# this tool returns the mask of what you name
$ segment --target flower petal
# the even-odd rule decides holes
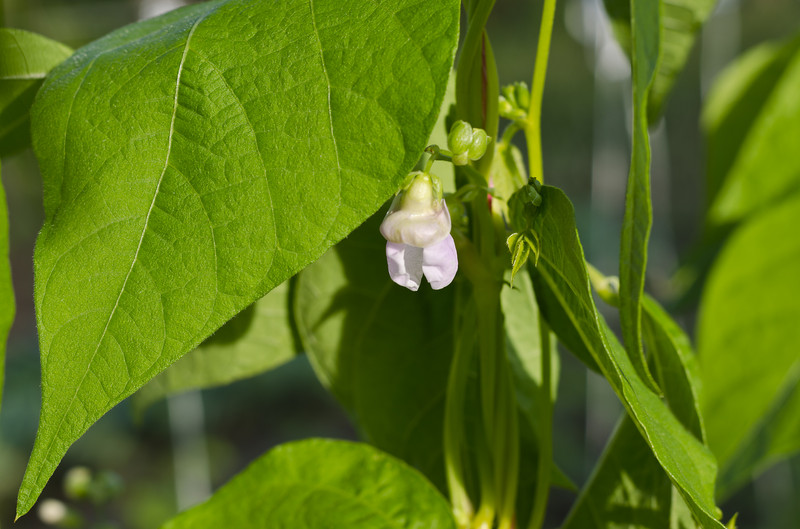
[[[421,267],[422,265],[422,271],[434,290],[438,290],[447,286],[453,281],[458,269],[458,260],[456,248],[452,237],[449,233],[447,237],[438,243],[423,249]]]
[[[419,247],[426,247],[441,241],[450,233],[451,223],[450,215],[444,200],[440,200],[437,208],[423,213],[402,209],[392,212],[386,216],[380,227],[380,231],[387,241]]]
[[[423,272],[423,249],[398,243],[387,242],[386,247],[386,254],[389,273],[392,280],[399,285],[407,288],[412,291],[417,291],[420,285]]]

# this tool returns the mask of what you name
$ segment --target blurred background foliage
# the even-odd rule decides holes
[[[71,450],[41,497],[66,501],[74,511],[63,523],[83,518],[96,527],[154,528],[181,509],[201,500],[268,448],[293,439],[318,436],[354,439],[358,435],[351,421],[319,384],[303,354],[278,369],[225,387],[172,396],[139,414],[125,401],[94,426]],[[559,3],[543,112],[543,142],[546,180],[564,189],[574,203],[588,260],[608,274],[616,271],[629,156],[630,86],[628,62],[611,35],[600,0],[563,0]],[[653,135],[653,192],[654,228],[651,240],[647,290],[669,306],[687,331],[694,334],[698,289],[686,291],[679,269],[700,248],[707,205],[705,147],[699,121],[704,98],[720,70],[743,51],[761,42],[788,38],[800,28],[800,0],[722,0],[701,34]],[[4,407],[0,419],[0,524],[11,525],[16,494],[35,433],[39,408],[39,364],[32,293],[32,246],[43,219],[40,178],[33,154],[28,150],[4,159],[2,176],[8,197],[11,223],[11,255],[18,309],[9,342]],[[559,398],[556,405],[555,456],[558,465],[579,486],[585,483],[622,409],[606,382],[569,355],[563,355]],[[6,25],[39,33],[76,48],[125,24],[180,6],[181,0],[5,0]],[[739,527],[779,528],[800,527],[800,456],[776,465],[744,486],[721,505],[727,516],[739,511]],[[540,3],[521,0],[498,0],[488,27],[498,64],[501,85],[531,78]],[[555,488],[548,514],[548,527],[562,523],[575,495]],[[41,527],[58,504],[41,502],[39,514],[23,517],[14,527]],[[608,310],[606,317],[613,321],[616,313]]]

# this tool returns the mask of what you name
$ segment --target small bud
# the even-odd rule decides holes
[[[530,93],[527,86],[524,82],[519,82],[514,85],[514,90],[516,102],[518,107],[522,109],[527,109],[530,104]]]
[[[504,96],[500,96],[498,106],[498,112],[501,117],[508,119],[513,119],[515,108]]]
[[[517,108],[519,106],[517,101],[515,92],[514,85],[508,85],[501,88],[502,95],[501,97],[505,98],[513,108]]]
[[[454,123],[448,136],[448,146],[455,156],[456,155],[467,152],[472,143],[473,137],[473,130],[470,124],[460,120]]]
[[[485,153],[490,140],[490,138],[483,129],[474,129],[472,136],[472,142],[469,148],[468,152],[470,160],[479,160]]]

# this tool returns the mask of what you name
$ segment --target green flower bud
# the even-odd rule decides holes
[[[483,129],[474,129],[472,136],[472,141],[469,147],[468,152],[470,160],[478,160],[485,154],[490,140],[491,139]]]
[[[448,136],[448,145],[451,151],[456,155],[467,152],[472,142],[473,134],[473,130],[470,124],[460,120],[454,123]]]
[[[530,104],[530,93],[527,86],[524,82],[519,82],[514,85],[515,98],[517,103],[517,106],[522,109],[527,109]]]
[[[498,106],[498,112],[501,117],[508,119],[514,119],[515,108],[509,101],[509,100],[502,96],[500,96]]]
[[[502,97],[506,99],[513,108],[517,108],[519,106],[516,99],[516,95],[514,89],[514,85],[508,85],[501,88]]]

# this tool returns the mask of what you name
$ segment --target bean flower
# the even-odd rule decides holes
[[[413,291],[418,291],[423,274],[434,290],[442,289],[451,283],[454,278],[458,268],[457,254],[453,238],[450,234],[451,224],[450,215],[445,202],[441,196],[441,187],[437,178],[421,171],[410,174],[410,183],[395,198],[380,228],[381,233],[387,241],[386,252],[389,275],[394,282]]]

